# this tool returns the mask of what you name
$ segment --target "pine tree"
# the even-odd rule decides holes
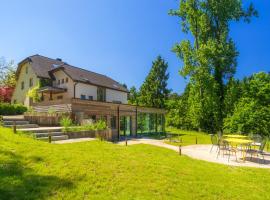
[[[167,82],[169,78],[169,73],[167,73],[168,65],[168,63],[160,56],[158,56],[155,61],[153,61],[152,67],[148,75],[145,80],[140,89],[140,96],[139,101],[140,105],[148,106],[153,107],[160,108],[164,108],[165,106],[165,102],[169,95],[170,91],[167,87]]]

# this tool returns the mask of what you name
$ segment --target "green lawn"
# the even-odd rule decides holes
[[[24,135],[14,134],[7,129],[0,128],[0,199],[42,199],[147,199],[270,199],[270,170],[261,169],[230,167],[192,159],[185,156],[180,156],[175,152],[167,149],[146,145],[122,146],[105,142],[95,141],[89,142],[60,145],[37,141]]]
[[[183,146],[192,145],[196,144],[196,140],[197,140],[197,144],[211,144],[211,138],[209,134],[202,132],[191,131],[181,130],[174,128],[167,127],[166,130],[167,133],[172,135],[172,140],[170,141],[171,140],[166,141],[166,143],[174,145],[178,145],[180,144]],[[181,143],[177,143],[176,141],[182,141]]]

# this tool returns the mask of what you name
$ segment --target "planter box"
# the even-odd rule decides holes
[[[113,141],[114,141],[118,139],[118,135],[116,131],[109,129],[105,130],[97,131],[91,130],[93,131],[86,131],[68,132],[64,133],[66,136],[67,134],[70,139],[79,138],[87,138],[85,137],[100,138],[104,140]]]

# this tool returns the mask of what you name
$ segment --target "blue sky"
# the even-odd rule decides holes
[[[179,21],[176,17],[167,16],[169,9],[178,8],[179,1],[175,0],[48,0],[44,1],[28,0],[2,0],[0,4],[1,8],[0,16],[1,22],[0,45],[0,55],[18,62],[28,56],[35,54],[44,55],[53,58],[59,57],[70,64],[110,76],[120,82],[126,83],[129,87],[133,85],[139,87],[150,70],[152,61],[159,55],[163,56],[169,64],[170,79],[169,86],[174,91],[179,93],[183,91],[186,81],[178,73],[182,63],[171,51],[172,45],[188,37],[181,32]],[[270,71],[270,0],[265,0],[253,1],[261,16],[252,20],[251,24],[239,23],[231,25],[231,34],[240,52],[236,77],[241,78],[246,75],[261,71]]]

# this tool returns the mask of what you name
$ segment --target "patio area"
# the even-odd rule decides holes
[[[262,158],[263,157],[258,157],[255,155],[251,156],[253,157],[251,158],[250,154],[247,153],[245,161],[242,160],[242,153],[239,149],[236,154],[237,158],[237,161],[235,155],[231,155],[229,160],[229,154],[227,153],[224,154],[224,156],[222,152],[217,158],[218,150],[216,146],[212,149],[211,153],[210,151],[212,147],[212,145],[192,145],[190,146],[182,147],[182,153],[192,158],[211,162],[234,166],[249,167],[266,168],[270,168],[270,154],[265,152],[264,157],[264,162]]]
[[[229,154],[221,151],[218,156],[218,146],[214,145],[212,149],[212,144],[206,144],[204,145],[193,145],[185,146],[181,147],[181,154],[188,156],[195,159],[216,163],[232,166],[247,167],[266,168],[270,168],[270,153],[264,153],[264,161],[261,156],[257,157],[256,155],[253,155],[251,160],[251,154],[247,153],[244,161],[242,152],[240,148],[236,153],[236,156],[231,154],[229,160]],[[147,144],[165,148],[173,150],[179,153],[179,147],[173,145],[167,144],[162,140],[147,138],[142,138],[138,139],[132,139],[127,141],[127,145],[143,144]],[[126,145],[125,141],[120,141],[122,142],[118,142],[119,145]],[[237,161],[236,159],[237,156]]]

